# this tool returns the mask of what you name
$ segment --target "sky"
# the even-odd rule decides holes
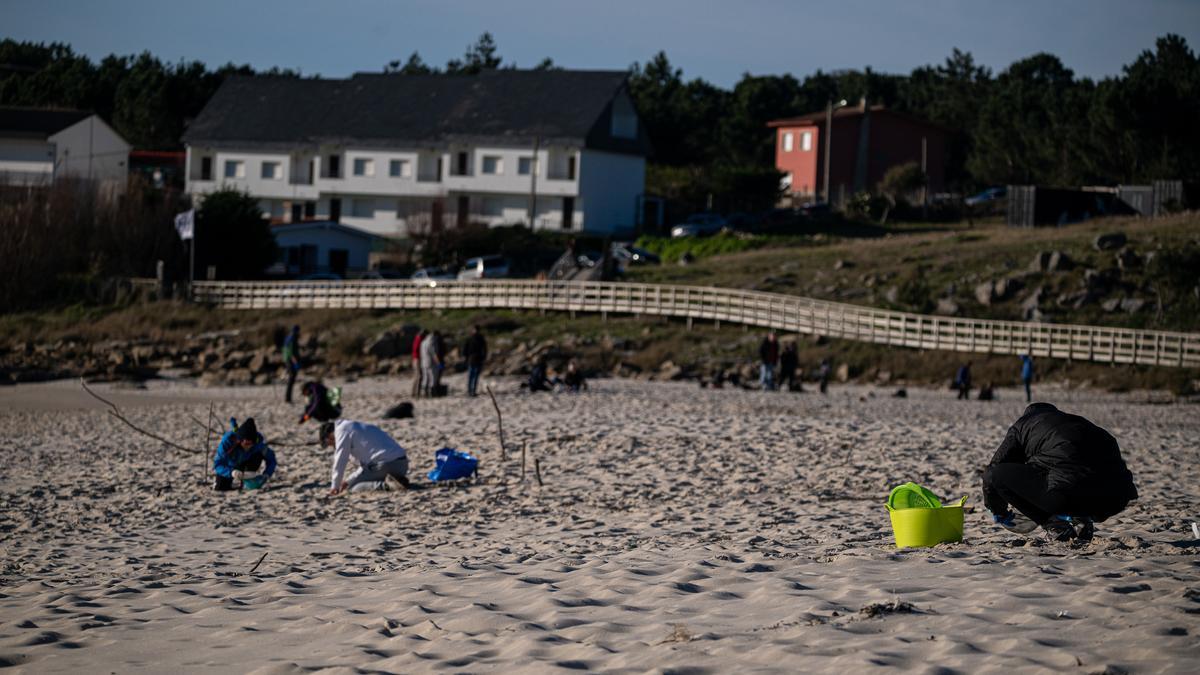
[[[712,2],[705,0],[239,0],[0,0],[0,38],[70,44],[75,51],[97,60],[107,55],[149,52],[168,62],[200,60],[211,66],[248,63],[258,69],[278,66],[327,77],[344,77],[356,72],[381,70],[386,63],[418,51],[427,64],[440,65],[459,56],[486,30],[493,34],[504,62],[530,68],[547,55],[562,67],[585,69],[623,69],[635,62],[644,63],[661,49],[688,79],[697,77],[730,88],[744,73],[807,75],[817,71],[870,68],[880,72],[905,74],[918,66],[942,63],[955,47],[973,54],[977,62],[999,72],[1014,61],[1041,51],[1055,54],[1080,77],[1112,77],[1167,32],[1181,34],[1195,52],[1200,46],[1200,0],[739,0]]]

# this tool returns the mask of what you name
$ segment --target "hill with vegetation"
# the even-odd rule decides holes
[[[276,339],[281,329],[297,322],[311,341],[311,375],[336,379],[372,375],[409,376],[408,340],[419,326],[446,332],[455,364],[455,348],[473,323],[482,324],[492,345],[491,373],[509,375],[524,373],[533,359],[545,357],[555,369],[574,357],[590,374],[659,379],[707,379],[719,371],[752,380],[760,333],[741,326],[698,322],[689,330],[685,322],[653,317],[547,314],[513,311],[457,311],[329,310],[227,311],[180,303],[128,301],[118,305],[75,305],[51,311],[19,313],[0,317],[0,383],[85,375],[94,378],[141,378],[163,373],[203,378],[204,383],[269,383],[280,376]],[[831,225],[789,236],[732,238],[743,250],[722,253],[712,240],[689,240],[695,249],[715,248],[685,266],[675,262],[629,270],[630,281],[720,286],[763,290],[880,307],[985,318],[1045,321],[1197,331],[1200,301],[1200,216],[1186,214],[1157,220],[1112,219],[1054,229],[1015,229],[1000,225],[909,226],[885,230],[871,226]],[[829,357],[847,378],[889,386],[947,383],[959,363],[973,359],[977,382],[1015,383],[1020,365],[1015,357],[904,349],[810,336],[781,336],[798,344],[802,367],[810,372],[821,359]],[[1194,393],[1200,374],[1182,369],[1107,365],[1039,359],[1039,376],[1068,384],[1116,389],[1152,388]]]

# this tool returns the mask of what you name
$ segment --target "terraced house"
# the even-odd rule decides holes
[[[470,75],[357,74],[347,79],[311,79],[276,77],[235,77],[226,81],[187,130],[187,191],[197,198],[225,186],[251,193],[274,222],[335,221],[382,236],[401,237],[415,229],[448,227],[469,222],[530,225],[535,228],[606,234],[633,230],[642,193],[649,143],[627,90],[625,71],[506,70]]]

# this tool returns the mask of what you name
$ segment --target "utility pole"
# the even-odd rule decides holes
[[[539,162],[538,155],[540,148],[540,136],[535,136],[534,148],[530,166],[531,181],[528,214],[529,227],[532,232],[535,228],[536,205],[537,193],[537,188],[536,186]]]
[[[927,163],[927,137],[923,135],[921,149],[921,167],[923,180],[922,191],[922,220],[928,220],[928,182]]]
[[[833,113],[835,109],[846,106],[848,102],[844,99],[836,103],[830,98],[827,105],[826,123],[824,131],[825,136],[824,151],[824,173],[823,190],[825,203],[830,206],[832,202],[830,190],[830,169],[832,137],[832,129]]]

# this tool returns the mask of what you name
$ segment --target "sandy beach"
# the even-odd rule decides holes
[[[1024,405],[1023,395],[1004,388],[997,402],[955,401],[953,391],[909,389],[908,399],[890,398],[891,389],[835,386],[828,395],[701,390],[693,384],[599,380],[583,395],[525,395],[510,381],[491,381],[503,412],[509,459],[500,462],[494,410],[487,397],[418,400],[414,420],[379,420],[386,407],[407,398],[408,380],[367,380],[345,384],[346,416],[380,424],[408,449],[415,478],[432,469],[434,450],[447,445],[482,456],[479,484],[327,499],[329,454],[314,445],[315,425],[296,426],[300,406],[285,406],[276,387],[201,389],[186,383],[153,383],[144,390],[98,385],[133,422],[197,451],[185,453],[130,431],[68,381],[0,389],[0,563],[0,666],[27,672],[498,672],[602,671],[694,673],[901,670],[928,672],[1195,672],[1200,669],[1200,545],[1190,527],[1200,514],[1200,407],[1157,403],[1151,396],[1040,388],[1039,397],[1101,424],[1118,437],[1142,498],[1099,528],[1096,540],[1083,546],[1031,542],[995,527],[979,502],[978,473]],[[276,448],[280,469],[268,490],[218,494],[209,490],[202,451],[210,400],[218,418],[253,416]],[[949,500],[969,495],[965,541],[929,549],[895,550],[883,502],[891,486],[912,479]],[[521,481],[521,445],[527,448],[527,476]],[[540,461],[544,486],[533,478],[534,458]]]

